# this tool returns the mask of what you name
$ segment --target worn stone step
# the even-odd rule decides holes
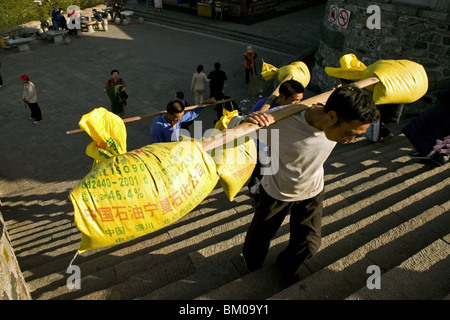
[[[143,272],[156,265],[186,254],[203,246],[217,243],[219,237],[225,237],[236,227],[234,217],[238,213],[234,207],[229,210],[219,210],[209,205],[207,200],[202,212],[201,208],[179,221],[157,236],[151,234],[118,246],[114,246],[105,250],[99,250],[95,254],[90,250],[76,259],[74,263],[79,266],[84,277],[91,277],[98,273],[104,272],[103,269],[113,268],[114,272],[108,273],[116,275],[108,280],[112,284],[122,281],[133,275]],[[67,277],[61,269],[61,264],[52,262],[53,272],[30,282],[33,294],[40,295],[41,291],[38,286],[45,284],[44,277],[54,282],[52,287],[65,286],[64,282]],[[65,257],[65,266],[67,269],[71,257]],[[242,211],[245,206],[245,201],[243,200],[238,210]],[[220,188],[217,192],[217,196],[221,199],[223,192]],[[42,267],[48,271],[50,264]],[[225,225],[229,226],[225,230],[221,227]],[[102,284],[95,289],[103,289]],[[213,204],[217,201],[211,199]]]
[[[346,300],[433,300],[444,299],[450,293],[450,280],[448,276],[448,270],[450,270],[450,233],[448,235],[434,242],[406,260],[398,266],[382,274],[379,280],[379,287],[376,288],[365,286],[356,292],[346,298]]]
[[[261,35],[242,32],[242,30],[235,30],[228,28],[223,23],[219,26],[212,26],[206,23],[197,22],[194,26],[190,21],[184,21],[181,16],[180,19],[171,19],[161,15],[146,11],[140,10],[134,10],[134,16],[138,18],[141,17],[147,22],[154,23],[196,32],[200,32],[203,34],[208,34],[216,37],[227,38],[231,40],[257,45],[271,49],[282,51],[287,53],[306,56],[314,51],[316,47],[313,47],[308,43],[295,42],[288,39],[273,39],[266,36],[268,35]]]
[[[448,213],[449,200],[441,206],[432,208],[413,218],[402,223],[379,236],[372,239],[347,255],[330,264],[322,262],[315,266],[319,260],[323,259],[323,255],[327,251],[320,251],[316,259],[311,259],[306,262],[307,267],[313,271],[312,275],[302,280],[298,283],[274,295],[270,299],[344,299],[364,286],[368,277],[366,271],[369,266],[376,265],[383,271],[390,270],[438,239],[448,234],[446,227],[450,221]],[[344,248],[332,248],[340,251]],[[342,230],[343,235],[348,230]]]

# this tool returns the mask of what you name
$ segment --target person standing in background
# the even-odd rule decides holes
[[[245,62],[244,61],[245,71],[245,76],[247,85],[250,81],[250,74],[252,75],[256,74],[256,59],[257,55],[255,51],[251,46],[247,46],[247,50],[244,54]]]
[[[210,82],[210,78],[209,80],[206,75],[203,71],[204,68],[203,65],[198,65],[197,70],[197,72],[193,74],[192,80],[191,83],[191,89],[194,94],[195,99],[195,103],[196,105],[201,104],[203,103],[204,95],[204,88],[205,90],[204,82]]]
[[[126,88],[125,81],[121,78],[117,69],[111,70],[111,78],[105,83],[104,90],[107,94],[111,101],[111,112],[121,117],[125,116],[124,115],[125,111],[126,100],[128,96],[125,92]]]
[[[210,98],[215,98],[216,101],[221,101],[224,97],[223,89],[224,87],[224,83],[227,79],[227,76],[225,72],[221,70],[221,65],[218,61],[214,65],[215,70],[210,72],[207,79],[210,79]],[[217,120],[221,118],[223,114],[223,104],[216,104],[215,108],[217,116]]]
[[[34,120],[33,124],[34,123],[39,123],[42,119],[42,115],[37,100],[37,94],[35,86],[30,80],[29,76],[25,74],[23,74],[18,80],[22,81],[24,85],[23,90],[23,100],[29,107],[31,111],[30,120]]]

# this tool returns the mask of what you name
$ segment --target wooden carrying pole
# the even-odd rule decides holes
[[[165,111],[160,111],[160,112],[138,116],[123,119],[124,123],[141,120],[144,119],[159,116],[167,112]],[[234,100],[234,98],[231,98],[222,100],[218,101],[214,102],[216,103],[205,104],[195,105],[186,107],[185,110],[186,111],[198,108],[208,107],[222,103],[225,103]],[[75,133],[84,132],[84,130],[80,128],[78,129],[71,130],[66,132],[67,135]]]
[[[206,152],[229,142],[262,128],[258,125],[247,122],[244,123],[202,141],[202,147]],[[325,103],[334,90],[334,89],[305,100],[301,103],[288,105],[271,113],[274,118],[274,123],[278,121],[298,113],[315,104],[320,103]],[[370,77],[372,78],[365,79],[353,84],[360,88],[364,88],[377,83],[381,80],[375,77]]]

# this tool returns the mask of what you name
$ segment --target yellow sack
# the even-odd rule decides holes
[[[306,88],[310,81],[310,73],[308,68],[305,63],[301,61],[297,61],[285,66],[281,67],[279,69],[263,61],[262,69],[261,74],[264,80],[269,80],[277,77],[281,83],[287,75],[292,75],[293,79],[299,82]]]
[[[377,77],[380,82],[366,89],[373,91],[373,99],[377,105],[388,104],[396,104],[411,103],[416,101],[426,94],[428,87],[428,80],[426,72],[423,66],[412,61],[406,60],[380,60],[366,67],[363,63],[359,61],[354,54],[348,54],[341,57],[340,62],[342,68],[334,68],[326,67],[325,72],[329,75],[334,77],[352,80],[363,80],[372,77]]]
[[[79,125],[93,140],[86,149],[86,154],[94,159],[94,166],[99,162],[103,160],[126,152],[127,148],[126,140],[127,136],[125,125],[122,119],[118,116],[109,111],[104,108],[97,108],[87,114],[83,115],[79,123]]]
[[[74,207],[75,224],[82,233],[81,242],[79,252],[116,244],[156,231],[180,219],[196,207],[214,188],[218,179],[214,162],[197,141],[191,141],[152,144],[136,150],[101,161],[89,174],[85,176],[71,192],[69,197]]]
[[[416,101],[426,94],[428,90],[428,80],[426,72],[423,66],[412,61],[406,60],[380,60],[368,66],[363,72],[361,76],[361,80],[372,77],[378,77],[381,81],[373,87],[367,88],[373,92],[373,98],[376,104],[394,104],[411,103]]]
[[[211,156],[216,164],[216,168],[220,183],[226,195],[231,202],[236,195],[242,188],[251,175],[255,167],[257,155],[254,139],[244,136],[212,150],[211,151]],[[222,131],[227,129],[229,121],[234,117],[238,115],[238,111],[229,112],[228,110],[224,109],[222,118],[215,124],[215,129]]]
[[[325,72],[330,76],[350,80],[360,80],[362,73],[367,67],[360,61],[357,58],[354,54],[345,54],[340,59],[340,68],[325,67]]]

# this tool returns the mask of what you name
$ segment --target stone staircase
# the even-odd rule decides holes
[[[266,34],[258,34],[254,32],[243,32],[242,28],[234,29],[232,25],[218,20],[214,20],[210,18],[198,19],[193,24],[191,19],[186,18],[186,14],[180,14],[176,19],[154,11],[139,7],[129,9],[134,11],[133,21],[137,22],[141,17],[146,22],[153,23],[170,27],[182,29],[186,31],[198,32],[203,34],[232,40],[245,43],[249,43],[258,46],[304,57],[312,53],[316,48],[308,41],[303,41],[300,38],[295,40],[282,36],[275,38],[271,37]],[[310,37],[316,37],[315,34]]]
[[[351,299],[449,299],[450,289],[450,213],[450,165],[437,167],[430,163],[411,160],[407,155],[412,150],[407,139],[398,131],[405,123],[390,128],[397,136],[385,142],[372,144],[362,137],[350,145],[338,145],[326,163],[326,198],[323,217],[323,241],[319,252],[298,269],[303,280],[292,286],[285,287],[274,265],[275,257],[287,244],[289,237],[288,218],[283,224],[273,241],[263,268],[252,273],[247,272],[240,254],[246,231],[253,214],[253,201],[245,187],[231,203],[225,196],[219,185],[202,203],[184,218],[161,230],[116,246],[88,251],[76,257],[73,263],[81,269],[81,289],[69,289],[66,284],[70,274],[66,271],[79,246],[80,234],[74,224],[72,205],[68,199],[68,194],[78,181],[53,183],[3,195],[1,210],[18,260],[33,299],[39,300],[106,299],[179,300],[212,300]],[[366,284],[371,275],[366,269],[374,264],[381,270],[380,289],[368,289]]]

